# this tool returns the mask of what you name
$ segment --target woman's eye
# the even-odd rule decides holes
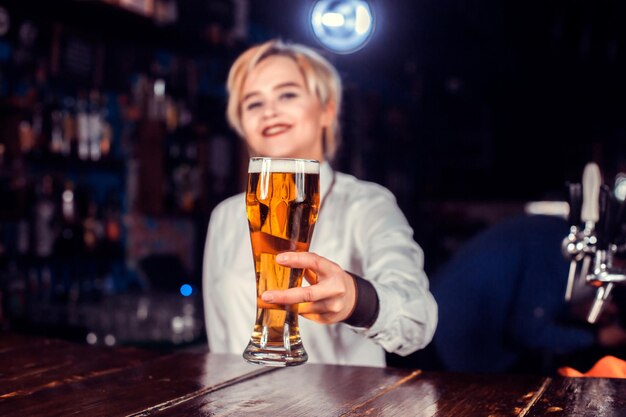
[[[293,92],[283,92],[285,93],[281,93],[279,97],[282,100],[289,100],[297,97],[298,96],[297,93]]]
[[[249,111],[259,108],[263,105],[262,104],[260,101],[254,101],[246,104],[245,107],[246,110]]]

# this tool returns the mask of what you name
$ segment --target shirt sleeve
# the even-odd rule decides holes
[[[355,330],[372,339],[387,351],[404,356],[424,347],[432,340],[437,322],[437,304],[429,289],[428,279],[423,269],[423,251],[413,239],[413,232],[391,193],[382,187],[377,187],[376,191],[358,199],[353,207],[354,213],[353,219],[358,219],[354,225],[355,235],[355,246],[360,253],[363,270],[363,277],[371,282],[375,289],[379,300],[379,315],[369,329],[354,327]]]
[[[220,234],[220,230],[221,226],[224,222],[221,207],[218,205],[211,215],[206,238],[203,260],[203,299],[205,322],[207,336],[210,352],[225,352],[227,344],[225,338],[227,334],[225,326],[225,319],[221,317],[220,310],[212,298],[215,293],[213,290],[215,280],[222,264],[222,257],[219,252],[220,245],[217,239]]]

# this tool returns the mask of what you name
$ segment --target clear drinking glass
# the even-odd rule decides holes
[[[243,354],[247,361],[258,364],[278,366],[298,365],[307,361],[308,356],[301,340],[298,323],[298,305],[282,305],[266,303],[259,298],[264,291],[290,288],[300,286],[302,282],[304,270],[281,266],[275,262],[276,254],[287,251],[308,251],[320,203],[319,162],[314,160],[254,157],[249,162],[246,206],[256,274],[257,308],[256,319],[250,341]]]

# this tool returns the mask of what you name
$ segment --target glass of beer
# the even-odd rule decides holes
[[[243,354],[244,359],[252,363],[277,366],[288,366],[301,364],[307,361],[308,357],[300,336],[298,321],[298,304],[284,305],[265,303],[260,296],[267,290],[283,290],[301,285],[304,273],[303,269],[283,267],[275,262],[276,254],[287,251],[308,251],[313,231],[317,218],[320,201],[319,162],[314,160],[253,157],[249,162],[246,205],[256,276],[257,311],[256,318],[250,341]]]

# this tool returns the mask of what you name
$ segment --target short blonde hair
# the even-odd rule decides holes
[[[341,96],[342,90],[341,81],[337,71],[331,63],[316,51],[304,45],[287,43],[280,40],[271,40],[256,46],[251,47],[240,55],[233,64],[228,75],[227,86],[228,95],[227,118],[230,125],[240,136],[244,137],[241,119],[241,105],[243,85],[251,71],[263,60],[272,56],[284,56],[290,58],[296,63],[303,75],[309,93],[315,94],[325,109],[329,104],[335,106],[335,116],[325,133],[324,142],[324,152],[327,159],[332,160],[339,144],[339,112],[341,105]]]

